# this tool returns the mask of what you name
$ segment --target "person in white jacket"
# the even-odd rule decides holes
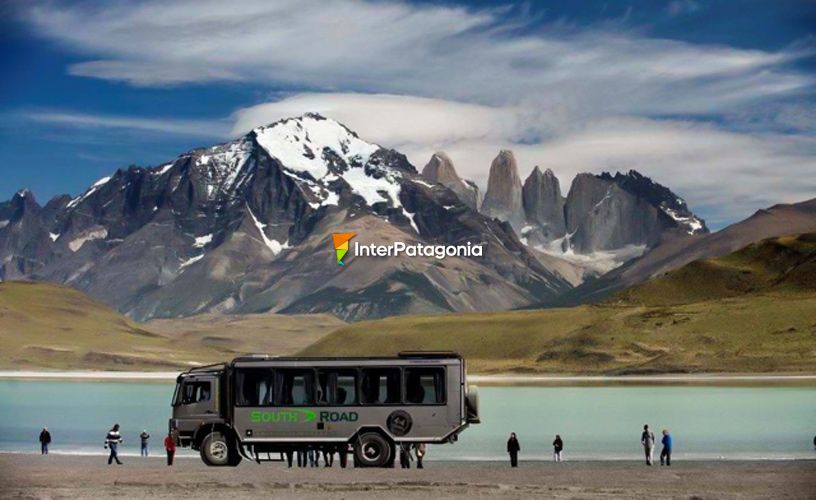
[[[641,438],[641,443],[644,449],[646,461],[647,466],[651,466],[653,462],[653,457],[655,445],[655,437],[654,433],[649,430],[648,424],[644,425],[643,432]]]

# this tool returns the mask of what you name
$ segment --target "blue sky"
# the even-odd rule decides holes
[[[554,168],[565,193],[575,172],[635,168],[672,188],[715,228],[740,219],[765,206],[816,197],[816,2],[777,2],[676,0],[667,2],[560,1],[546,2],[374,2],[343,0],[334,2],[246,1],[239,7],[204,0],[173,2],[25,2],[0,8],[0,56],[4,67],[0,87],[0,200],[27,186],[42,202],[59,193],[79,194],[96,179],[131,164],[156,165],[192,148],[222,141],[284,116],[316,110],[346,123],[364,138],[403,151],[420,168],[434,150],[447,151],[461,174],[484,185],[490,160],[502,147],[516,151],[523,176],[536,165]]]

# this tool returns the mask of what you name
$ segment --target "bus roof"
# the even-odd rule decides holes
[[[228,364],[277,361],[284,362],[339,361],[388,361],[434,359],[448,359],[463,360],[462,356],[456,352],[448,351],[403,351],[394,356],[350,357],[313,357],[291,356],[279,356],[267,354],[250,354],[241,356],[234,358],[231,362],[219,363],[190,368],[181,374],[188,374],[214,372],[223,371]]]
[[[421,359],[456,359],[461,360],[462,356],[456,352],[448,351],[404,351],[395,356],[361,356],[357,357],[351,356],[321,356],[317,357],[299,356],[280,356],[265,354],[252,354],[236,357],[231,363],[241,362],[262,361],[357,361],[386,360]]]

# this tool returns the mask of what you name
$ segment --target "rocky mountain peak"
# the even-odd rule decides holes
[[[482,212],[491,217],[510,222],[518,231],[522,228],[524,220],[524,212],[522,200],[522,186],[515,157],[510,150],[501,150],[491,164],[487,190],[482,208]]]
[[[450,189],[466,204],[473,209],[477,211],[481,203],[481,193],[476,185],[459,177],[456,171],[452,161],[444,152],[435,152],[422,171],[422,176],[426,179],[431,182],[442,184]]]
[[[525,216],[527,221],[539,226],[541,230],[536,241],[543,243],[564,236],[565,232],[564,206],[565,200],[561,193],[559,181],[552,171],[548,168],[543,174],[537,165],[525,181],[522,190],[522,194]]]

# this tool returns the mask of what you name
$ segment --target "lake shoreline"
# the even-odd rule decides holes
[[[493,385],[546,385],[619,384],[765,384],[778,384],[795,383],[816,384],[816,374],[802,373],[788,373],[754,374],[746,373],[668,374],[646,375],[570,375],[548,374],[476,374],[468,374],[468,381],[474,384]],[[0,380],[57,380],[108,381],[173,382],[181,372],[171,371],[97,371],[87,370],[65,371],[33,370],[0,370]]]
[[[766,463],[789,462],[812,462],[816,465],[816,451],[813,457],[734,457],[702,458],[698,456],[686,457],[679,455],[673,455],[673,462],[682,463]],[[485,458],[471,457],[452,458],[448,457],[440,458],[430,456],[426,459],[426,463],[443,464],[495,464],[504,463],[501,457],[489,457]],[[625,457],[593,458],[582,457],[578,458],[570,457],[561,463],[640,464],[644,461],[631,454]],[[107,458],[109,454],[108,450],[94,451],[66,451],[56,450],[52,448],[49,452],[49,456],[73,458]],[[163,450],[154,450],[150,456],[144,458],[135,450],[119,453],[120,458],[124,459],[149,460],[164,460],[165,456],[161,454]],[[20,451],[0,450],[0,458],[5,457],[10,458],[19,456],[26,457],[42,456],[39,451],[32,449],[27,451]],[[553,463],[552,458],[548,455],[541,455],[534,458],[520,458],[518,463],[529,464],[536,464]],[[188,449],[183,449],[174,457],[177,459],[201,461],[199,453]]]

